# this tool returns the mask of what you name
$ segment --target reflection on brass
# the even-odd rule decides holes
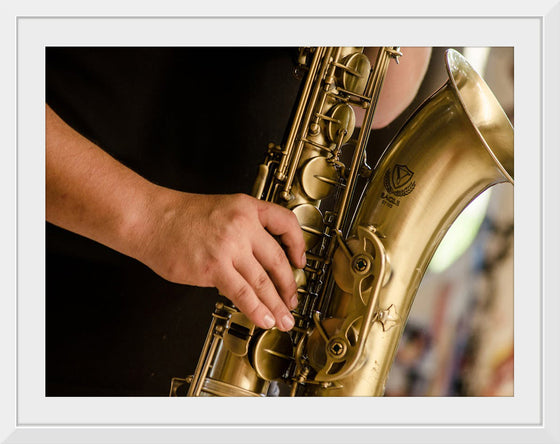
[[[301,186],[304,192],[311,201],[321,200],[329,196],[332,191],[339,182],[338,171],[334,165],[321,156],[316,156],[308,161],[302,166],[300,176]]]
[[[307,61],[307,74],[286,140],[280,147],[271,143],[259,172],[254,191],[256,197],[285,206],[295,213],[304,233],[307,249],[307,267],[294,273],[298,286],[298,306],[293,312],[297,323],[290,333],[259,330],[231,305],[217,306],[195,374],[189,379],[174,378],[171,394],[176,395],[188,384],[188,396],[266,396],[273,380],[292,396],[380,396],[418,287],[431,258],[447,229],[467,204],[488,187],[501,182],[513,183],[513,128],[488,87],[460,54],[450,49],[445,55],[449,81],[420,106],[397,134],[377,164],[364,191],[358,188],[358,177],[366,171],[365,152],[375,109],[388,65],[402,55],[397,47],[382,48],[372,68],[360,48],[304,48],[299,59]],[[365,107],[366,111],[355,142],[347,145],[354,122],[348,104]],[[362,196],[356,212],[349,204],[357,194]],[[348,150],[348,156],[338,156]]]
[[[327,132],[330,141],[336,143],[342,135],[342,143],[348,142],[355,128],[355,114],[351,106],[344,104],[338,104],[333,108],[329,114],[329,121],[327,127],[328,131]]]
[[[368,57],[362,53],[356,52],[347,57],[341,65],[341,82],[344,89],[358,94],[362,94],[366,85],[370,71],[370,62]]]
[[[396,312],[395,308],[392,303],[386,310],[382,310],[377,313],[377,320],[381,323],[383,327],[383,331],[386,331],[398,324],[401,320],[399,316]]]
[[[294,278],[297,288],[302,288],[306,286],[307,282],[307,278],[305,273],[303,269],[294,268],[292,269]]]
[[[319,208],[307,203],[296,206],[292,210],[296,216],[300,225],[302,228],[307,250],[312,250],[322,238],[324,230],[323,218]]]
[[[268,380],[273,380],[281,377],[286,372],[294,357],[293,351],[294,347],[289,333],[280,331],[274,328],[263,332],[255,341],[253,353],[253,366],[259,377]]]

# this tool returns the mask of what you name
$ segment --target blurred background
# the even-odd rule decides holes
[[[386,385],[386,396],[514,396],[513,291],[513,187],[509,184],[501,184],[486,191],[467,207],[448,232],[433,259],[419,289],[392,369]],[[488,83],[514,125],[514,53],[511,47],[454,48],[463,54]],[[401,125],[411,111],[447,80],[444,59],[445,48],[434,48],[428,72],[417,98],[407,112],[385,129],[374,132],[371,149],[383,151],[394,131]]]

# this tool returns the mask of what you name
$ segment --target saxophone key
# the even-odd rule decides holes
[[[275,380],[284,375],[295,358],[294,353],[294,348],[290,334],[274,328],[262,332],[255,340],[251,355],[251,363],[257,374],[261,378],[267,381]]]
[[[317,156],[307,161],[301,169],[300,176],[300,182],[303,190],[308,197],[313,200],[321,200],[329,196],[340,181],[339,173],[336,167],[323,156]]]

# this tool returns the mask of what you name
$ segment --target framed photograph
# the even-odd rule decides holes
[[[2,71],[4,139],[2,173],[5,213],[3,236],[5,293],[0,303],[3,362],[1,383],[2,387],[1,442],[252,442],[432,442],[560,443],[559,409],[560,387],[556,375],[560,374],[558,311],[560,243],[555,227],[560,226],[557,194],[560,190],[556,166],[560,164],[558,150],[560,3],[543,1],[524,6],[475,4],[456,9],[448,5],[405,2],[401,5],[379,6],[341,13],[338,5],[286,5],[275,8],[220,2],[189,7],[177,3],[144,5],[135,10],[108,3],[69,7],[62,2],[51,2],[48,9],[38,3],[21,5],[11,1],[2,17],[3,53],[7,68]],[[169,397],[158,393],[157,381],[168,378],[147,366],[140,369],[151,377],[143,391],[134,392],[134,383],[125,378],[141,372],[127,356],[169,356],[166,333],[162,329],[160,348],[144,346],[137,333],[143,323],[153,329],[168,322],[157,304],[175,304],[164,297],[151,301],[139,298],[135,309],[133,293],[122,305],[113,306],[113,296],[132,290],[105,286],[96,281],[97,271],[75,268],[70,260],[49,268],[58,256],[57,232],[46,226],[45,101],[54,96],[46,79],[54,70],[57,47],[79,50],[129,48],[170,51],[193,48],[199,51],[181,67],[172,64],[172,70],[189,69],[200,82],[186,86],[173,109],[196,106],[205,96],[204,88],[233,88],[238,83],[233,72],[251,61],[223,58],[224,80],[205,71],[215,48],[270,48],[320,46],[381,46],[395,43],[403,47],[470,48],[472,58],[508,53],[513,83],[511,110],[515,106],[515,191],[512,198],[515,229],[511,226],[513,272],[512,345],[499,361],[491,361],[496,374],[506,374],[473,392],[436,390],[439,382],[430,383],[431,390],[420,391],[421,369],[406,367],[406,350],[402,350],[401,375],[409,383],[399,385],[397,376],[386,388],[392,396],[304,397]],[[219,144],[232,144],[225,120],[233,126],[246,125],[263,134],[267,128],[253,128],[237,111],[240,107],[227,101],[215,104],[216,113],[207,119],[205,132]],[[150,135],[123,128],[122,139],[132,147],[150,146],[155,150],[165,132],[180,132],[179,140],[194,138],[198,127],[191,122],[176,127],[158,110],[158,130]],[[160,77],[141,51],[134,54],[143,70],[159,82],[156,90],[145,90],[145,95],[174,94],[168,78]],[[61,109],[69,105],[76,88],[71,77],[60,76],[57,92]],[[125,371],[116,371],[101,389],[98,382],[111,372],[97,356],[114,356]],[[112,350],[100,349],[98,343],[74,332],[78,325],[116,345]],[[170,172],[166,178],[150,177],[157,184],[182,184],[180,174],[173,172],[173,160],[165,159]],[[214,155],[198,142],[181,154],[184,158]],[[494,316],[476,320],[486,330],[492,330],[506,314],[497,310]],[[105,94],[109,87],[101,82],[95,91],[83,93],[94,108],[98,92]],[[188,305],[177,306],[189,321],[205,328],[211,319],[189,319]],[[415,356],[414,339],[425,339],[421,329],[406,335],[412,345],[408,352]],[[111,324],[94,325],[96,315],[115,317]],[[119,79],[117,91],[129,89],[129,75]],[[63,286],[67,295],[56,303],[48,302]],[[108,125],[121,111],[116,106],[105,115]],[[158,288],[151,279],[139,277],[139,286]],[[476,349],[480,351],[493,345],[482,335]],[[258,85],[250,77],[246,102]],[[139,276],[136,264],[126,265],[126,273]],[[67,66],[58,59],[56,68],[64,75]],[[147,168],[151,160],[142,158],[137,169]],[[142,120],[141,114],[128,116],[123,121]],[[169,285],[170,292],[180,293],[180,285]],[[236,183],[236,172],[222,171]],[[75,121],[88,131],[88,121]],[[454,324],[459,329],[468,312]],[[124,164],[129,161],[126,153],[119,153]],[[110,339],[117,332],[127,340]],[[125,54],[110,52],[115,61]],[[282,95],[273,102],[280,110]],[[453,386],[446,372],[445,387]],[[79,239],[72,248],[82,248]],[[117,255],[108,260],[122,261]]]

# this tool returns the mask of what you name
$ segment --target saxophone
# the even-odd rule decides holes
[[[172,379],[170,396],[236,396],[264,396],[277,393],[293,396],[381,396],[417,289],[431,258],[450,225],[469,202],[493,184],[513,181],[513,127],[488,87],[458,51],[446,51],[446,64],[449,80],[414,112],[383,154],[373,171],[367,166],[365,151],[378,98],[389,63],[402,55],[398,47],[382,47],[373,66],[360,47],[325,47],[300,49],[300,61],[308,72],[284,145],[270,144],[253,189],[253,196],[285,206],[295,213],[305,236],[307,265],[303,270],[294,270],[300,304],[293,312],[296,323],[291,332],[259,329],[229,302],[217,304],[194,376]],[[356,125],[353,105],[366,109],[356,140],[351,139]],[[358,191],[363,191],[355,215],[351,214]],[[365,190],[360,189],[359,182],[367,178]]]

